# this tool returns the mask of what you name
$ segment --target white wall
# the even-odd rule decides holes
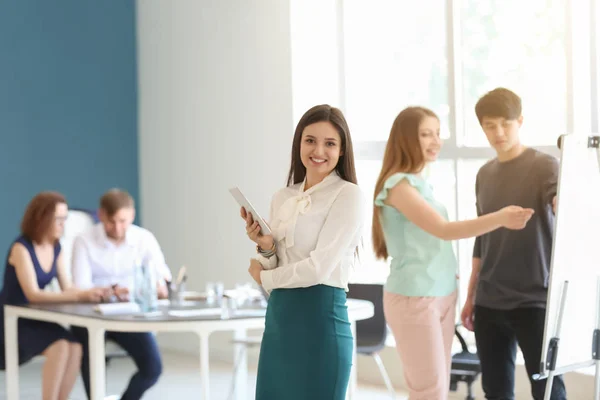
[[[188,289],[203,290],[207,281],[221,280],[230,288],[237,282],[251,281],[246,269],[255,249],[248,239],[236,204],[228,192],[229,187],[239,185],[262,214],[268,215],[271,194],[285,184],[293,134],[289,2],[280,0],[208,0],[138,1],[139,130],[141,214],[144,225],[155,233],[174,272],[183,264],[189,270]],[[196,344],[195,337],[170,335],[161,339],[162,346],[183,349]]]
[[[307,109],[317,104],[326,103],[344,110],[342,96],[344,86],[340,74],[340,59],[343,54],[339,51],[341,40],[341,27],[336,21],[340,0],[291,0],[290,9],[291,33],[291,53],[293,100],[294,106],[293,110],[294,120],[298,121]]]

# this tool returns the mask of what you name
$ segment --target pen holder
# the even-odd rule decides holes
[[[182,304],[185,300],[184,296],[185,290],[185,282],[181,282],[178,286],[176,283],[171,283],[168,287],[168,291],[169,301],[171,305],[178,305]]]

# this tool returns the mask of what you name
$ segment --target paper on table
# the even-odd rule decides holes
[[[141,313],[134,315],[134,317],[139,318],[147,318],[160,317],[164,315],[165,314],[161,311],[148,311],[150,312]]]
[[[267,314],[265,309],[238,309],[233,312],[234,316],[237,317],[263,317]]]
[[[196,306],[198,305],[198,301],[190,301],[186,300],[175,302],[170,301],[172,300],[166,299],[161,299],[157,302],[159,306],[170,306],[171,304],[179,306]]]
[[[202,309],[176,310],[168,310],[168,314],[175,317],[185,317],[206,316],[216,316],[221,315],[222,311],[221,308],[204,308]]]
[[[251,300],[264,298],[260,290],[250,287],[241,287],[234,289],[229,289],[224,291],[224,295],[228,296],[230,298],[235,298],[233,299],[240,298],[247,299]]]
[[[133,302],[123,302],[119,303],[113,303],[99,304],[94,307],[94,310],[104,315],[122,315],[127,314],[138,313],[141,311],[139,305]]]

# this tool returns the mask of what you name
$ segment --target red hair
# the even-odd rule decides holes
[[[31,241],[40,242],[49,231],[54,221],[55,212],[57,204],[66,203],[65,197],[61,193],[50,191],[46,191],[38,194],[30,201],[25,211],[21,224],[21,233]]]

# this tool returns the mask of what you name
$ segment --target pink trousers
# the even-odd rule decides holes
[[[446,400],[449,392],[449,385],[451,358],[451,349],[455,326],[456,303],[457,297],[456,291],[451,295],[443,297],[410,297],[392,293],[385,291],[384,296],[384,311],[387,322],[393,333],[396,343],[396,347],[401,359],[405,379],[409,393],[409,400]]]

